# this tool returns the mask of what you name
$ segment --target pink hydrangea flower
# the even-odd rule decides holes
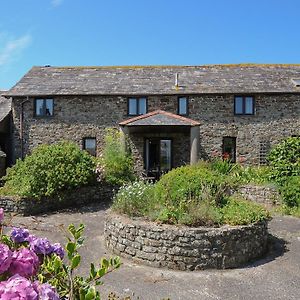
[[[3,208],[0,208],[0,224],[3,222],[4,218],[4,212]]]
[[[38,293],[39,297],[40,300],[59,300],[59,296],[57,292],[54,287],[53,287],[49,284],[48,283],[40,284],[40,282],[36,281],[33,284],[33,285]]]
[[[4,244],[0,243],[0,274],[5,273],[3,272],[7,271],[11,264],[12,260],[12,253],[8,246]]]
[[[13,274],[18,274],[25,277],[29,277],[34,275],[37,273],[39,266],[39,261],[38,256],[31,250],[26,248],[22,248],[19,250],[14,252],[12,256],[12,261],[9,270],[10,274],[15,275]]]
[[[0,282],[0,299],[3,300],[38,300],[38,293],[34,288],[34,287],[30,281],[25,278],[20,276],[21,275],[14,275],[6,281]],[[42,299],[44,298],[39,298]]]

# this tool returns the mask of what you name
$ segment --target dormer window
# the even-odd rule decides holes
[[[252,96],[235,96],[234,101],[234,114],[237,115],[254,115],[254,97]]]
[[[147,113],[147,98],[143,97],[136,98],[134,97],[128,99],[128,115],[131,116],[142,115]]]

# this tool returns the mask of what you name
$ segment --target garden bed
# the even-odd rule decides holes
[[[142,219],[132,219],[115,213],[109,212],[106,217],[104,234],[107,248],[113,252],[123,257],[133,259],[135,262],[148,265],[155,267],[165,267],[170,269],[183,270],[218,269],[233,268],[238,267],[252,260],[259,258],[265,253],[267,246],[268,233],[267,228],[267,221],[262,221],[254,224],[235,226],[224,225],[220,227],[194,227],[167,225],[161,225],[153,222],[149,222]]]
[[[10,212],[25,215],[34,215],[58,210],[71,207],[74,208],[79,208],[84,205],[91,203],[110,201],[114,195],[114,191],[118,189],[118,187],[105,183],[103,183],[93,186],[88,186],[75,189],[74,190],[62,193],[60,197],[44,197],[39,200],[30,198],[14,196],[6,196],[0,195],[0,205],[6,212]]]
[[[279,189],[274,186],[268,185],[262,185],[246,184],[248,185],[243,185],[238,188],[237,193],[245,199],[264,205],[268,207],[276,205],[278,205],[283,202],[282,201],[280,194],[278,190]]]

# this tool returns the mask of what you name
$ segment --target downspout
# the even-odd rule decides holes
[[[29,98],[28,96],[25,98],[27,99],[22,102],[21,101],[20,110],[20,140],[21,146],[20,144],[21,152],[21,159],[25,158],[24,157],[24,140],[23,142],[24,136],[23,130],[24,124],[24,104],[27,102],[29,102]]]

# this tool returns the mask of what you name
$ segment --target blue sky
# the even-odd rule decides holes
[[[16,0],[0,0],[0,88],[7,89],[11,87],[34,65],[51,65],[55,66],[78,65],[179,65],[225,64],[250,62],[255,63],[300,63],[300,0],[294,0],[181,0]]]

